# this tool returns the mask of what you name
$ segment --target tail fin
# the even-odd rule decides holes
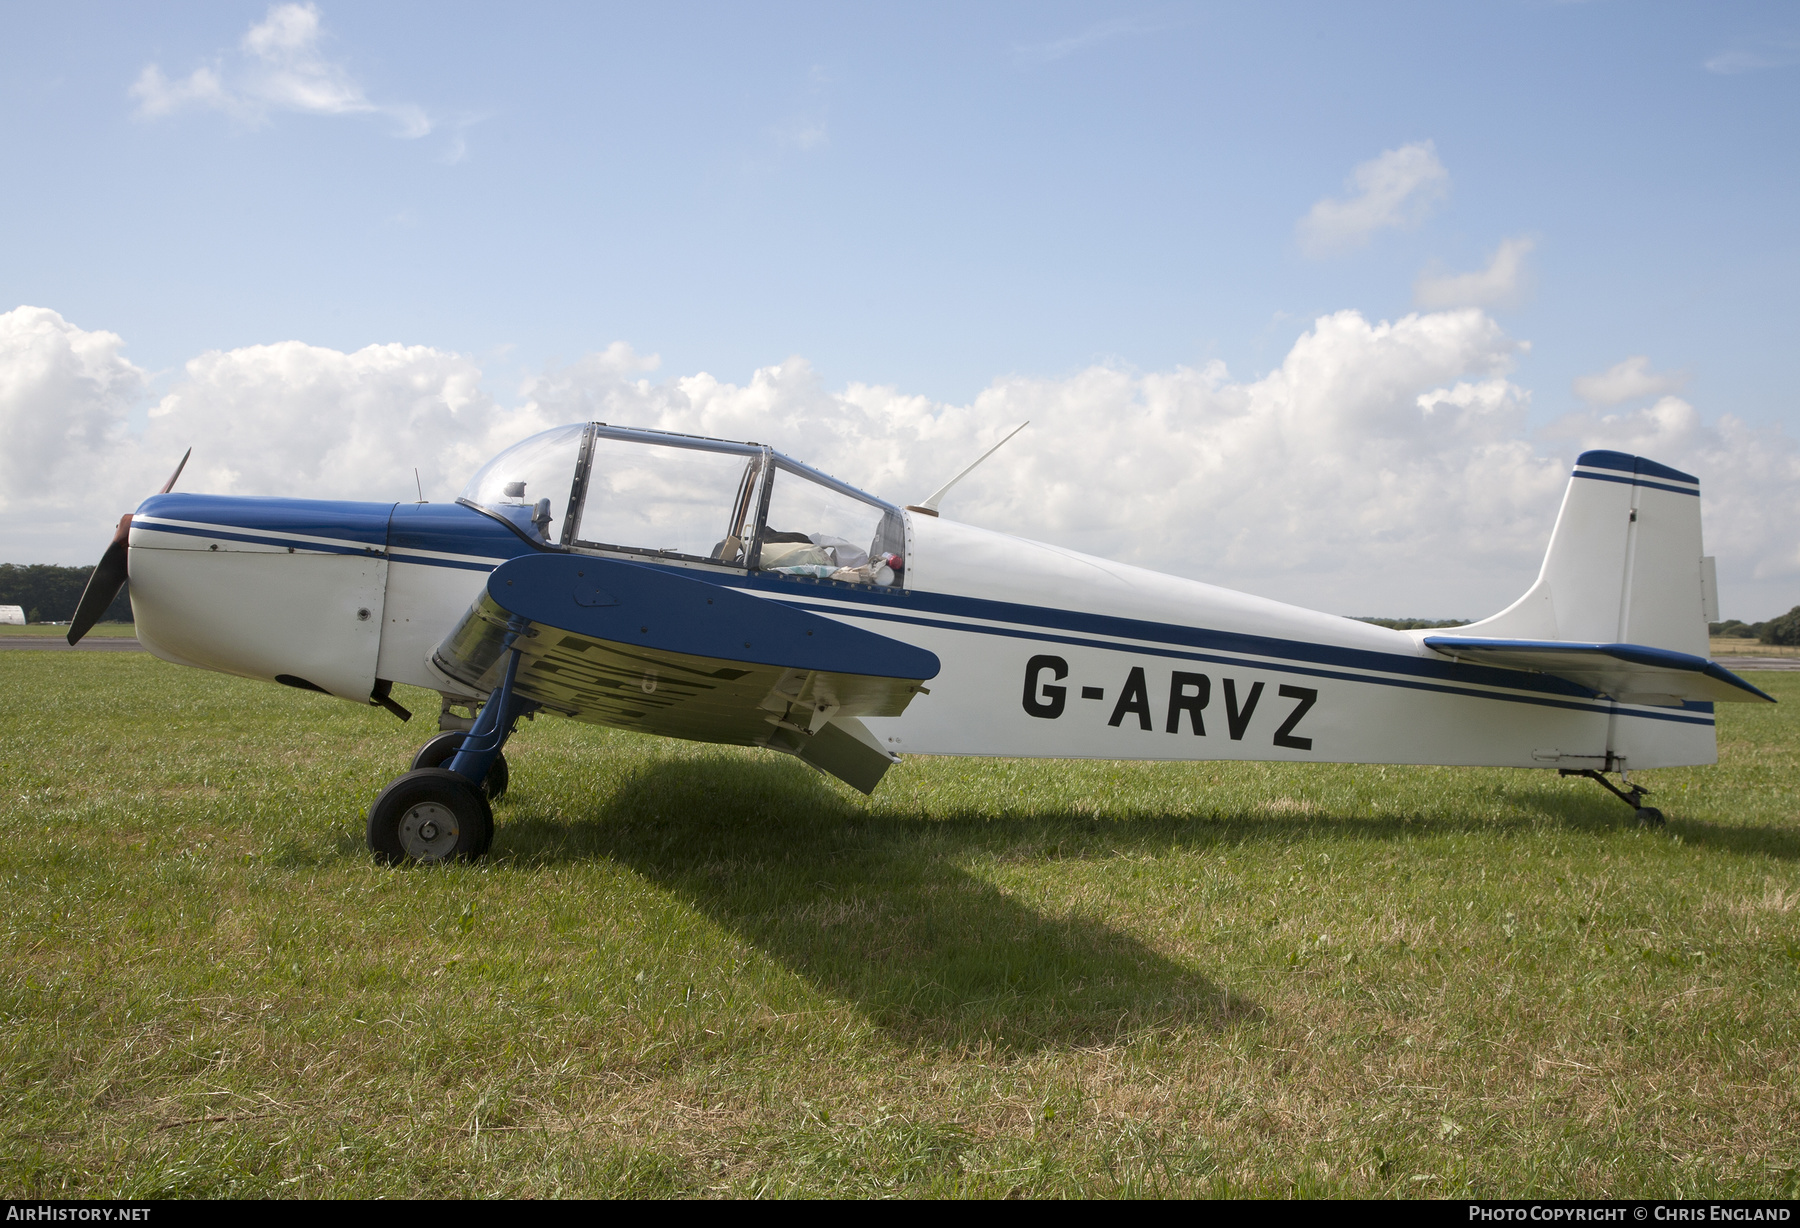
[[[1698,478],[1652,461],[1613,451],[1588,451],[1576,461],[1539,577],[1526,594],[1499,614],[1460,630],[1461,634],[1524,639],[1636,644],[1705,657],[1708,652],[1708,618],[1717,618],[1711,558],[1703,558]]]

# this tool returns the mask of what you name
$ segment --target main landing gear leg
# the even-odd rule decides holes
[[[537,705],[516,695],[516,682],[520,653],[512,649],[501,682],[484,705],[472,729],[452,747],[441,737],[427,744],[415,761],[415,768],[390,783],[369,809],[367,843],[379,859],[392,865],[408,860],[428,863],[478,858],[487,852],[493,838],[493,820],[489,797],[494,785],[504,790],[505,762],[501,752],[519,717],[535,710]],[[417,766],[432,751],[444,756],[430,766]]]
[[[493,768],[504,763],[502,748],[511,735],[519,718],[536,709],[537,705],[518,696],[516,692],[516,677],[521,653],[513,648],[500,684],[482,707],[474,725],[464,737],[456,753],[443,765],[478,786],[486,784]],[[489,789],[490,796],[498,796],[498,791]]]
[[[468,735],[467,731],[449,730],[435,735],[418,750],[411,763],[411,768],[447,767],[461,748]],[[509,780],[509,764],[502,752],[494,758],[482,783],[483,790],[490,801],[495,801],[506,792]]]
[[[1621,769],[1621,780],[1625,786],[1624,790],[1615,785],[1598,769],[1559,769],[1559,775],[1584,777],[1594,780],[1632,808],[1638,821],[1651,826],[1659,826],[1666,822],[1661,810],[1643,804],[1643,799],[1651,791],[1642,785],[1632,784]]]

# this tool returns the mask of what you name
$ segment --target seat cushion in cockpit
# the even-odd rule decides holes
[[[765,539],[761,549],[759,567],[765,570],[801,566],[823,566],[835,568],[839,565],[824,549],[809,542],[773,542]]]

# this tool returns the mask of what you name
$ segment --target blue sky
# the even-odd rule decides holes
[[[378,470],[325,454],[255,478],[253,431],[205,479],[247,493],[405,494],[372,488],[417,464],[395,389],[430,386],[460,431],[423,468],[448,493],[471,452],[541,418],[609,402],[681,430],[724,421],[756,438],[870,414],[855,449],[828,457],[854,480],[921,484],[1026,415],[1040,424],[1008,449],[1029,470],[1034,448],[1117,468],[1120,504],[1136,493],[1128,457],[1158,451],[1281,479],[1335,458],[1324,502],[1290,502],[1288,522],[1367,521],[1328,566],[1299,538],[1259,537],[1257,508],[1199,488],[1170,498],[1174,525],[1206,519],[1241,549],[1138,561],[1351,611],[1475,614],[1530,580],[1574,448],[1617,445],[1702,471],[1728,606],[1760,618],[1800,601],[1800,411],[1789,373],[1800,315],[1800,9],[1790,4],[1262,4],[275,5],[260,3],[0,6],[0,314],[1,554],[80,562],[92,500],[45,511],[21,493],[55,467],[114,474],[121,504],[170,449],[229,419],[348,432],[350,421],[394,436]],[[1132,526],[1005,491],[999,464],[959,490],[990,524],[1131,558]],[[1404,524],[1349,475],[1381,465],[1423,501]],[[1470,558],[1468,575],[1432,606],[1403,577],[1441,570],[1445,551]],[[1090,447],[1083,424],[1141,413],[1161,424]],[[1364,433],[1326,456],[1294,441],[1349,426]],[[1488,472],[1512,503],[1484,511],[1466,492]],[[1254,447],[1226,427],[1242,411],[1268,426]],[[1153,410],[1177,383],[1185,409]],[[1244,559],[1293,559],[1280,576]],[[67,412],[61,435],[31,424]],[[892,390],[879,413],[863,387]],[[1112,489],[1075,471],[1074,489]]]
[[[735,375],[800,352],[829,380],[889,382],[938,399],[965,400],[998,374],[1058,374],[1099,359],[1149,369],[1222,357],[1236,374],[1272,366],[1316,314],[1350,306],[1380,318],[1407,312],[1422,267],[1477,268],[1508,236],[1529,236],[1532,292],[1499,318],[1532,346],[1520,369],[1545,416],[1570,403],[1569,380],[1635,353],[1691,374],[1690,396],[1755,421],[1796,421],[1787,361],[1797,325],[1800,11],[1789,5],[1513,4],[1478,5],[323,5],[321,50],[377,105],[421,108],[432,131],[412,139],[386,114],[327,115],[272,108],[253,120],[199,105],[147,120],[128,90],[151,63],[175,80],[209,63],[242,61],[239,41],[267,4],[12,5],[0,11],[6,121],[0,147],[13,189],[0,196],[3,296],[124,334],[136,362],[159,372],[204,349],[296,338],[344,349],[385,341],[428,342],[524,372],[624,339],[676,369]],[[1296,244],[1296,221],[1381,150],[1431,140],[1450,188],[1430,217],[1341,255],[1312,259]]]

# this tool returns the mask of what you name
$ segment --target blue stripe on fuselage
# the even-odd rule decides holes
[[[365,546],[386,547],[388,536],[388,522],[395,505],[390,502],[381,503],[175,493],[151,496],[138,507],[136,515],[206,524],[270,535],[284,534],[331,538]],[[263,540],[244,536],[238,540]]]
[[[1694,724],[1713,724],[1711,703],[1685,703],[1680,710],[1648,712],[1624,709],[1573,682],[1545,675],[1386,652],[912,590],[884,589],[757,574],[746,576],[695,568],[716,584],[755,589],[771,599],[818,608],[813,601],[835,602],[838,613],[984,635],[1035,640],[1280,671],[1289,673],[1597,713],[1615,711],[1621,715]],[[1099,635],[1150,642],[1154,648],[1087,638]],[[1011,625],[983,626],[930,617],[934,614]],[[1405,675],[1402,679],[1347,672],[1347,668]],[[1474,689],[1479,686],[1504,687],[1513,694]],[[1274,658],[1275,662],[1246,660],[1242,657]]]
[[[971,633],[1093,647],[1505,701],[1709,725],[1712,704],[1684,703],[1682,712],[1623,710],[1574,683],[1544,675],[1378,651],[914,590],[888,589],[696,567],[669,569],[689,578],[750,590],[774,600],[806,607],[821,599],[838,605],[837,613]],[[338,553],[361,554],[385,547],[402,552],[397,560],[418,565],[487,571],[504,560],[540,551],[504,523],[461,504],[397,504],[172,494],[153,496],[138,508],[138,514],[220,526],[215,530],[156,525],[155,530]],[[494,562],[423,557],[409,551],[473,556]],[[281,537],[283,533],[338,539],[341,546]],[[1108,642],[1090,636],[1148,641],[1156,647]],[[1346,672],[1346,668],[1407,676],[1393,679]],[[947,618],[977,619],[1006,626],[976,626]],[[1501,687],[1524,695],[1475,690],[1475,686]],[[1246,661],[1242,657],[1274,658],[1274,662]]]
[[[397,551],[421,551],[478,556],[495,560],[486,569],[508,559],[541,551],[544,547],[531,545],[509,526],[486,514],[461,504],[403,504],[394,506],[388,537],[390,548]],[[482,564],[420,557],[406,557],[403,561],[428,565],[480,568]]]
[[[1714,724],[1710,717],[1690,716],[1670,711],[1649,712],[1625,710],[1570,682],[1566,685],[1585,694],[1592,702],[1498,693],[1443,683],[1348,673],[1341,670],[1291,664],[1276,664],[1203,652],[1127,644],[1011,628],[997,628],[919,618],[882,611],[857,610],[853,615],[968,632],[1128,652],[1137,654],[1263,669],[1292,674],[1596,713],[1615,711],[1621,715],[1704,725]],[[1711,703],[1683,703],[1683,712],[1712,712]],[[1501,685],[1517,688],[1524,684],[1509,679]],[[1533,681],[1546,676],[1522,675]]]
[[[182,525],[156,523],[142,525],[147,530],[167,534],[198,537],[213,540],[235,541],[266,546],[287,547],[291,550],[322,553],[381,556],[384,552],[382,546],[353,544],[340,540],[336,542],[323,542],[312,539],[282,536],[277,533],[260,531],[236,532],[223,527]]]
[[[461,504],[403,504],[275,498],[170,494],[153,496],[140,506],[135,515],[189,523],[144,525],[157,532],[291,548],[304,551],[345,554],[397,551],[397,562],[486,572],[505,560],[538,550],[502,522]],[[421,556],[413,551],[474,557],[460,559]]]

